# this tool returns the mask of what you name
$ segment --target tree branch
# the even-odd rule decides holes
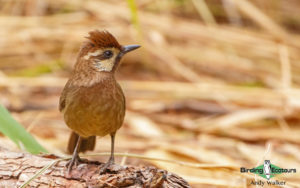
[[[59,161],[48,169],[42,174],[34,179],[29,183],[29,187],[107,187],[134,187],[157,188],[161,187],[170,188],[188,188],[190,187],[186,181],[180,177],[172,173],[154,167],[142,166],[124,166],[114,165],[110,167],[106,173],[100,175],[99,172],[103,164],[98,162],[90,161],[86,161],[74,168],[68,176],[66,170],[66,165],[67,161],[62,160]],[[23,153],[8,151],[0,147],[0,187],[19,187],[33,176],[44,167],[54,162],[60,158],[52,155],[43,156],[39,156]]]

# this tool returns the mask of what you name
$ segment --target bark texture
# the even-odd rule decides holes
[[[115,187],[113,188],[122,187],[134,187],[157,188],[161,187],[172,188],[186,188],[190,187],[186,181],[180,177],[172,173],[152,167],[144,166],[139,167],[135,166],[124,166],[114,165],[105,173],[100,175],[99,173],[102,163],[87,161],[76,166],[68,176],[66,172],[66,165],[67,161],[60,161],[31,182],[28,187],[93,187]],[[37,172],[45,166],[53,162],[58,158],[51,155],[43,156],[39,156],[23,153],[8,151],[0,148],[0,187],[19,187]]]

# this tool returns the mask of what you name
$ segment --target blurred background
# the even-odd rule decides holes
[[[88,32],[95,29],[105,29],[111,32],[121,44],[140,44],[142,48],[126,55],[116,75],[124,90],[127,100],[127,112],[124,125],[119,131],[116,138],[116,152],[135,154],[174,161],[168,163],[155,160],[148,161],[137,157],[117,157],[117,162],[122,164],[153,165],[173,172],[183,177],[194,187],[252,187],[248,184],[255,178],[253,174],[240,174],[239,167],[252,168],[262,164],[265,159],[270,159],[271,163],[283,168],[296,168],[298,173],[277,175],[274,179],[286,181],[286,187],[300,187],[300,84],[300,0],[162,0],[144,0],[134,1],[102,0],[0,0],[0,102],[11,114],[2,109],[0,115],[0,127],[10,138],[0,134],[0,146],[15,150],[19,148],[10,140],[18,139],[23,129],[8,134],[16,123],[10,119],[10,115],[26,129],[48,152],[60,155],[65,155],[69,132],[58,110],[58,100],[63,87],[72,70],[80,46]],[[110,137],[105,137],[97,140],[96,152],[110,152]],[[89,159],[106,161],[108,157],[98,156]],[[190,162],[179,165],[177,161]],[[24,149],[24,142],[18,146]]]

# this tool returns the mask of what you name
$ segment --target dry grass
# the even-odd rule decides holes
[[[241,174],[238,168],[243,166],[250,168],[262,164],[264,159],[270,159],[272,163],[285,168],[297,168],[298,174],[280,175],[273,179],[285,180],[288,187],[300,187],[300,92],[298,88],[300,84],[300,36],[297,29],[291,29],[287,23],[297,15],[294,8],[300,5],[298,1],[285,2],[278,0],[272,0],[274,6],[260,1],[239,0],[207,1],[164,1],[148,0],[138,1],[138,25],[132,26],[130,12],[125,1],[98,1],[94,0],[82,1],[77,0],[45,1],[32,0],[12,1],[2,0],[0,8],[0,79],[1,101],[12,111],[14,116],[51,152],[64,155],[68,131],[57,109],[59,95],[76,57],[76,53],[87,32],[95,28],[110,30],[123,44],[138,43],[144,47],[126,57],[117,75],[126,93],[128,110],[125,122],[117,137],[117,151],[129,153],[138,153],[150,157],[187,162],[179,164],[153,160],[148,162],[174,172],[184,177],[195,187],[252,187],[248,184],[255,178],[250,174]],[[109,151],[109,138],[99,139],[97,152]],[[126,156],[118,159],[124,163],[141,163],[139,157],[129,160]],[[10,144],[3,136],[0,143]],[[299,26],[300,20],[295,20],[295,25]],[[220,8],[225,11],[218,12]]]

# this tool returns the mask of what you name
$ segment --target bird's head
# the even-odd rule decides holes
[[[89,37],[85,37],[89,40],[85,42],[81,48],[76,65],[75,66],[75,70],[85,68],[83,69],[88,69],[92,71],[103,72],[111,72],[113,73],[116,69],[122,57],[127,53],[140,47],[139,45],[126,45],[124,46],[120,45],[113,35],[106,31],[100,31],[96,30],[89,32]]]

